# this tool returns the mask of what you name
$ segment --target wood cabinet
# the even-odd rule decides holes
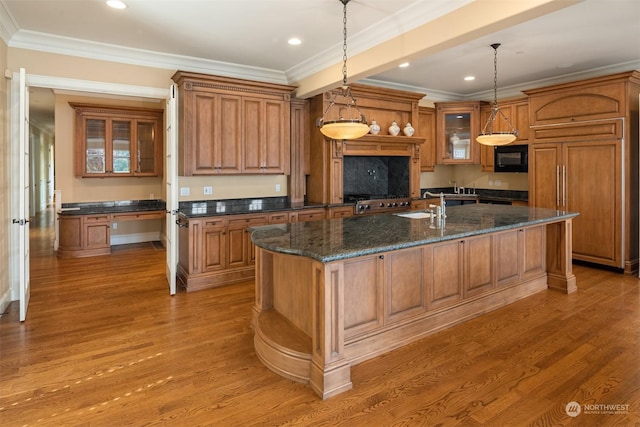
[[[172,78],[178,84],[179,132],[179,176],[228,174],[288,174],[290,169],[290,96],[295,87],[179,71]]]
[[[512,144],[529,144],[529,110],[528,99],[521,99],[506,101],[499,101],[498,105],[500,109],[518,132],[518,137]],[[480,160],[481,170],[485,172],[494,172],[494,146],[479,145],[480,149]],[[480,121],[481,131],[490,116],[492,110],[493,104],[481,105],[480,113],[481,117]],[[501,117],[501,120],[496,120],[494,127],[494,131],[500,131],[505,132],[511,130],[506,122]]]
[[[155,211],[139,211],[97,214],[57,215],[58,223],[59,237],[57,255],[64,258],[86,257],[109,254],[111,250],[111,222],[163,219],[166,215],[164,209]]]
[[[59,225],[59,242],[57,256],[65,258],[96,256],[110,253],[110,215],[64,215],[58,217]]]
[[[495,246],[494,255],[496,260],[495,269],[496,269],[495,276],[496,287],[499,288],[512,285],[532,276],[536,276],[546,271],[545,247],[546,243],[546,235],[544,227],[529,227],[516,230],[507,231],[495,235]]]
[[[309,141],[310,127],[308,101],[299,99],[291,99],[291,135],[290,174],[288,179],[289,199],[292,206],[300,206],[304,204],[305,194],[306,175],[310,174]]]
[[[425,140],[420,147],[420,172],[432,172],[435,170],[436,158],[436,117],[435,108],[425,107],[419,107],[419,120],[416,129],[416,135],[425,138]]]
[[[533,206],[572,211],[581,213],[573,222],[573,258],[622,269],[629,274],[638,270],[638,102],[640,90],[640,72],[634,71],[544,88],[526,91],[529,96],[530,137],[529,156],[529,203]]]
[[[394,136],[388,134],[388,128],[394,120],[402,127],[408,122],[419,129],[418,101],[425,95],[423,94],[355,84],[350,87],[359,107],[369,122],[375,119],[382,129],[379,135],[368,134],[356,140],[332,140],[325,138],[315,126],[310,131],[309,145],[310,173],[307,179],[307,198],[309,202],[331,205],[343,204],[343,178],[344,156],[399,156],[408,157],[410,170],[409,197],[419,197],[420,187],[420,148],[426,137],[416,134],[411,137],[398,135]],[[309,122],[314,123],[317,118],[322,116],[335,92],[331,91],[312,98],[309,103]]]
[[[252,242],[249,228],[269,224],[311,221],[325,219],[325,208],[310,208],[261,214],[246,214],[187,219],[183,218],[179,221],[179,256],[177,277],[181,285],[188,291],[192,291],[250,280],[255,276],[255,246]]]
[[[77,177],[129,177],[158,176],[162,174],[163,130],[163,111],[159,110],[103,106],[69,103],[75,110],[75,173]]]
[[[481,130],[480,117],[480,107],[486,103],[478,101],[473,102],[452,102],[436,103],[436,164],[478,164],[480,155],[480,144],[475,141]]]

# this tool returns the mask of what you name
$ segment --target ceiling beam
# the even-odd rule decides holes
[[[476,0],[471,3],[396,37],[358,54],[348,57],[347,65],[349,82],[354,82],[391,69],[403,62],[410,61],[425,57],[530,20],[556,11],[584,0]],[[339,86],[342,82],[342,61],[291,84],[297,86],[296,97],[305,99]]]

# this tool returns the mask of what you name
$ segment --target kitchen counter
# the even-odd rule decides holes
[[[571,264],[572,219],[578,214],[529,207],[474,204],[447,208],[447,220],[413,219],[390,214],[268,226],[253,228],[252,239],[256,246],[255,299],[252,316],[255,353],[265,366],[283,377],[308,384],[323,400],[352,388],[350,377],[351,366],[378,356],[439,331],[548,289],[569,293],[577,290]]]
[[[106,214],[123,213],[157,211],[165,211],[166,207],[165,201],[157,199],[151,200],[138,200],[116,201],[94,202],[70,203],[62,203],[62,208],[57,215],[85,215]]]
[[[257,246],[273,251],[309,257],[322,262],[326,262],[455,239],[505,230],[531,225],[570,219],[578,213],[565,213],[554,210],[516,206],[510,207],[480,204],[447,207],[447,216],[443,224],[439,225],[437,221],[409,219],[393,214],[386,214],[342,219],[339,228],[331,225],[329,220],[300,224],[296,223],[258,227],[253,228],[252,239]]]

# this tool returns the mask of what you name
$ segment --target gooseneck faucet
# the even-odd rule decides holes
[[[428,191],[425,191],[424,196],[427,197],[433,197],[431,198],[439,197],[440,201],[440,214],[442,218],[446,218],[446,203],[445,196],[443,192],[438,193],[432,193]]]

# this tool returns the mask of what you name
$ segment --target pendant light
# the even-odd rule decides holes
[[[351,0],[339,0],[343,5],[343,66],[342,70],[343,74],[343,82],[339,94],[345,101],[345,105],[336,105],[336,99],[339,93],[335,93],[324,113],[322,117],[317,119],[316,124],[322,134],[331,139],[338,140],[345,140],[356,139],[368,133],[370,129],[367,124],[365,116],[359,109],[355,100],[347,83],[347,3]],[[333,107],[338,112],[332,115],[338,119],[330,120],[326,119],[327,115]]]
[[[490,46],[494,49],[494,101],[491,113],[482,130],[481,135],[476,138],[476,141],[481,144],[490,146],[505,145],[515,141],[518,135],[518,131],[514,128],[509,120],[499,108],[497,98],[497,50],[501,43],[495,43]],[[502,117],[511,130],[507,132],[494,132],[493,130],[496,119]]]

